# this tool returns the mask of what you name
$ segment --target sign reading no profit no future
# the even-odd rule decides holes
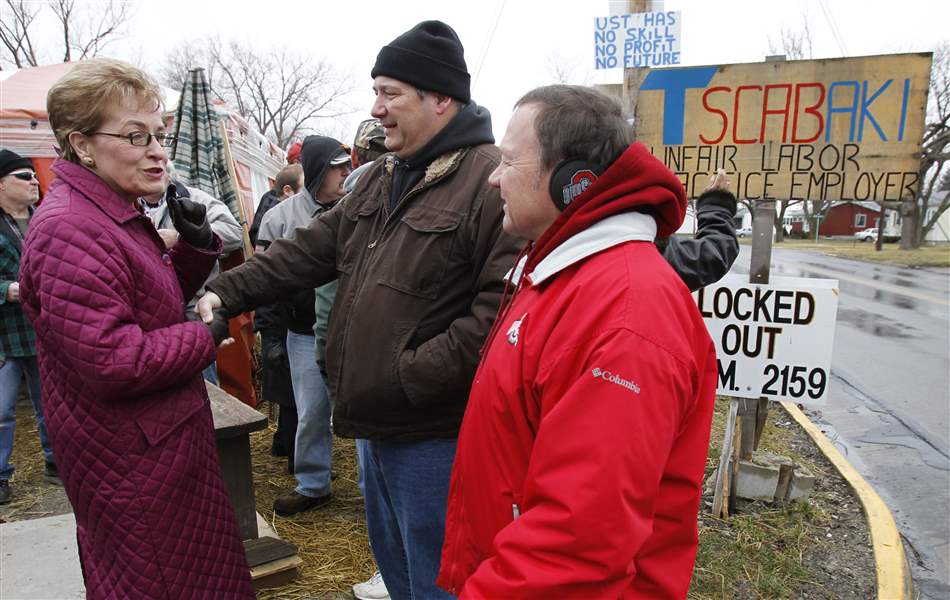
[[[636,104],[626,108],[637,113],[637,137],[682,180],[690,197],[697,197],[717,168],[726,169],[737,197],[752,200],[900,201],[914,195],[919,185],[920,145],[923,132],[932,54],[923,53],[831,59],[654,69],[635,69],[625,72],[625,96]]]
[[[681,16],[679,11],[662,11],[617,15],[597,18],[595,22],[594,39],[595,68],[600,69],[667,66],[680,64]]]
[[[765,397],[774,400],[787,400],[803,404],[824,404],[828,391],[838,298],[838,282],[834,280],[781,277],[772,277],[767,285],[748,283],[746,276],[728,275],[718,282],[695,293],[697,304],[716,347],[718,362],[718,394],[728,396],[750,398]]]

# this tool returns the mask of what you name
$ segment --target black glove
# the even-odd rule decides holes
[[[215,244],[211,228],[206,216],[206,206],[186,198],[179,198],[176,193],[174,184],[170,184],[166,193],[166,201],[175,228],[179,234],[188,244],[200,249],[209,249]]]
[[[212,322],[208,326],[214,340],[215,346],[219,346],[226,339],[230,337],[228,317],[227,312],[223,309],[214,309]]]
[[[281,344],[276,344],[266,349],[264,356],[265,360],[276,362],[288,359],[285,347]]]

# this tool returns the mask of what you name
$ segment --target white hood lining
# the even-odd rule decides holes
[[[542,259],[528,276],[528,280],[531,285],[538,285],[573,264],[604,250],[628,241],[655,241],[657,228],[653,216],[638,212],[626,212],[608,217],[569,238]],[[525,258],[515,268],[513,283],[517,283],[524,265]]]

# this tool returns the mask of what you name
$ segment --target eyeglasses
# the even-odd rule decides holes
[[[94,132],[89,135],[102,135],[111,137],[127,139],[132,146],[143,147],[148,146],[151,142],[153,138],[161,145],[166,146],[171,146],[177,140],[176,136],[163,133],[152,134],[139,131],[134,131],[127,134],[118,134],[103,132]]]
[[[38,181],[36,174],[33,172],[21,172],[19,173],[12,173],[11,175],[16,178],[25,181],[29,181],[33,179],[37,179]]]

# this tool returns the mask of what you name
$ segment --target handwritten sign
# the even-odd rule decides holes
[[[697,197],[717,167],[727,170],[737,197],[753,200],[808,200],[865,201],[902,200],[916,191],[932,54],[922,53],[820,60],[775,62],[662,69],[636,69],[625,72],[626,97],[636,100],[638,139],[682,179],[690,197]]]
[[[680,42],[681,20],[679,11],[665,11],[628,14],[597,18],[595,24],[595,68],[599,69],[667,66],[680,64]]]

